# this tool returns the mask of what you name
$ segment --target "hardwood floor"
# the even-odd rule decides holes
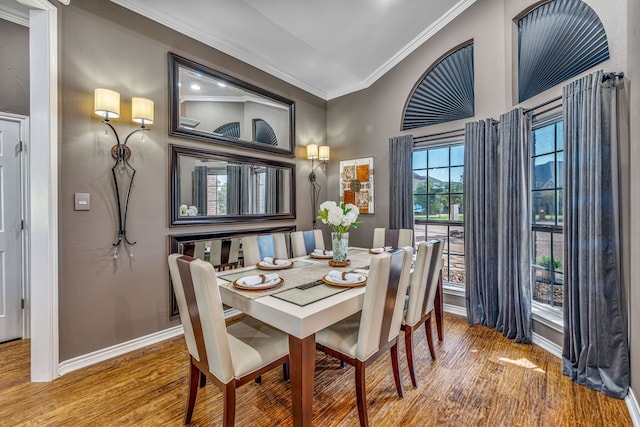
[[[445,343],[436,343],[436,361],[431,361],[423,329],[419,328],[414,337],[419,388],[412,388],[409,378],[403,344],[400,344],[400,363],[405,392],[404,400],[396,395],[389,356],[383,356],[367,369],[367,395],[370,425],[378,426],[633,426],[624,401],[610,398],[569,381],[561,372],[560,360],[537,346],[516,344],[494,331],[480,326],[469,326],[464,318],[445,314]],[[29,346],[26,340],[0,345],[0,426],[181,426],[186,405],[188,357],[183,338],[179,337],[66,375],[50,383],[29,383]],[[353,367],[340,369],[338,361],[317,352],[314,398],[314,426],[358,426]],[[282,381],[282,369],[276,369],[263,376],[262,386],[251,382],[237,390],[237,426],[291,426],[289,384]],[[221,425],[222,409],[222,393],[212,384],[199,391],[192,424],[198,426]]]

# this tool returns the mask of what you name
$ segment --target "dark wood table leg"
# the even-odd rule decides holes
[[[302,339],[289,335],[290,369],[290,382],[292,406],[293,422],[293,427],[306,427],[312,425],[313,407],[313,392],[315,361],[315,334]]]
[[[437,333],[439,341],[443,341],[443,314],[444,310],[443,291],[443,286],[442,271],[440,271],[434,305],[437,330]]]

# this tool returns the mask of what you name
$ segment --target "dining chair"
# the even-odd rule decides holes
[[[434,240],[419,243],[408,295],[406,299],[405,309],[401,329],[404,333],[407,362],[413,387],[418,387],[414,359],[413,332],[424,323],[427,342],[432,360],[436,359],[434,348],[431,322],[438,282],[443,265],[442,259],[444,244],[444,240]]]
[[[356,394],[360,425],[368,426],[365,379],[365,368],[389,349],[390,352],[396,389],[399,397],[403,397],[404,393],[398,365],[398,339],[403,311],[403,306],[409,280],[413,249],[409,246],[378,255],[372,258],[366,286],[362,311],[316,333],[316,348],[344,362],[355,367]]]
[[[194,244],[194,249],[193,256],[194,258],[203,260],[205,259],[205,255],[206,249],[207,248],[209,247],[210,243],[209,241],[196,241]]]
[[[316,228],[315,230],[297,231],[291,233],[291,241],[293,257],[299,257],[307,255],[317,249],[325,249],[324,240],[322,230]]]
[[[413,246],[413,229],[400,229],[378,228],[374,228],[373,243],[372,248],[389,246],[393,248],[408,246]]]
[[[288,337],[285,333],[250,317],[246,318],[226,327],[221,299],[215,272],[210,263],[179,254],[171,254],[168,259],[169,267],[187,346],[190,356],[190,374],[187,406],[184,423],[189,424],[193,414],[198,388],[199,378],[203,375],[217,385],[223,392],[223,424],[227,427],[234,426],[236,399],[236,388],[258,377],[277,366],[287,364],[289,360]]]
[[[244,259],[244,266],[250,266],[255,265],[267,257],[283,259],[288,259],[289,255],[286,244],[284,234],[280,233],[260,235],[251,235],[242,237],[242,247]]]

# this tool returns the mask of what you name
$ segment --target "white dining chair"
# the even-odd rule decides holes
[[[289,360],[288,335],[283,332],[250,317],[246,318],[226,327],[221,298],[214,269],[210,263],[178,254],[171,254],[168,259],[169,268],[188,350],[190,354],[190,376],[187,406],[184,423],[191,423],[200,378],[203,374],[223,391],[223,426],[228,427],[234,426],[236,399],[236,388],[250,381],[258,378],[264,373],[278,366],[287,364]],[[285,377],[288,371],[285,366]]]
[[[299,257],[307,255],[317,249],[325,250],[323,233],[321,229],[314,229],[316,230],[296,231],[291,233],[291,237],[292,253],[293,257]]]
[[[432,361],[436,359],[434,348],[431,322],[438,282],[443,265],[442,259],[444,244],[444,240],[433,240],[428,242],[421,242],[418,247],[415,263],[410,285],[409,293],[406,299],[405,309],[401,328],[404,332],[407,361],[413,387],[418,386],[414,360],[413,332],[423,324],[425,325],[425,332]]]
[[[255,265],[267,257],[282,259],[288,259],[289,255],[285,239],[284,234],[280,233],[260,235],[251,235],[242,237],[242,247],[244,259],[244,266],[250,266]]]
[[[355,314],[316,333],[317,349],[355,367],[356,393],[358,411],[361,426],[368,426],[368,418],[366,398],[365,367],[389,349],[396,388],[399,398],[404,396],[398,363],[398,339],[403,312],[404,302],[409,280],[413,249],[409,246],[378,255],[372,258],[366,286],[362,311]]]
[[[413,229],[399,229],[379,228],[375,228],[373,238],[373,248],[390,246],[389,247],[395,248],[407,246],[413,246]]]

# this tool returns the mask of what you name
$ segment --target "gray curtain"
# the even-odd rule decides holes
[[[227,167],[227,215],[236,215],[240,214],[240,205],[241,207],[240,195],[241,179],[240,181],[241,169],[240,165],[228,164]]]
[[[389,139],[389,156],[390,160],[389,169],[390,178],[389,199],[389,228],[396,229],[402,228],[409,229],[413,229],[414,225],[413,204],[413,188],[412,161],[413,139],[412,135],[406,135],[404,136],[394,137]]]
[[[620,273],[618,192],[616,116],[615,81],[602,82],[602,72],[596,72],[563,87],[565,161],[564,238],[565,277],[563,373],[578,383],[616,398],[625,398],[629,387],[630,375],[627,323],[622,300],[622,282]]]
[[[500,116],[498,128],[499,149],[498,204],[498,315],[496,327],[503,335],[520,343],[531,343],[532,338],[531,323],[531,300],[530,209],[529,167],[530,161],[531,117],[518,108]]]
[[[198,210],[199,215],[207,215],[207,174],[208,168],[205,166],[195,166],[193,174],[193,201],[194,205]]]
[[[277,197],[278,193],[277,172],[276,168],[270,167],[265,167],[265,192],[264,196],[265,200],[265,213],[269,214],[273,214],[277,212],[277,208],[278,202]]]
[[[464,182],[465,243],[466,299],[467,319],[470,324],[482,324],[492,328],[496,326],[498,315],[498,188],[497,180],[498,176],[498,141],[497,126],[491,118],[483,121],[467,123],[465,127]]]

